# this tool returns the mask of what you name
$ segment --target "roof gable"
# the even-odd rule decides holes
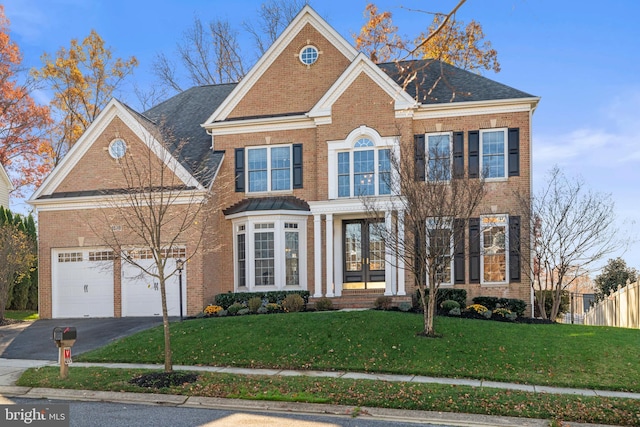
[[[0,185],[3,185],[10,191],[14,189],[13,185],[7,173],[2,164],[0,164]]]
[[[325,39],[346,59],[347,63],[352,61],[358,53],[352,45],[340,35],[308,5],[306,5],[243,79],[238,84],[230,95],[214,112],[206,121],[203,126],[207,127],[216,122],[228,119],[234,110],[272,65],[283,53],[303,30],[311,28],[318,32]],[[304,47],[299,45],[298,49]]]
[[[202,186],[182,164],[169,154],[162,144],[156,139],[154,130],[155,126],[151,121],[136,113],[124,104],[113,98],[105,108],[51,173],[40,187],[35,191],[30,200],[32,202],[44,196],[51,196],[73,171],[112,121],[118,119],[144,144],[161,159],[165,159],[165,162],[171,171],[182,181],[185,186],[202,189]]]

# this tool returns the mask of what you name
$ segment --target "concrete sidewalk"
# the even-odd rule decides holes
[[[145,393],[113,392],[21,387],[15,385],[18,378],[28,368],[58,365],[55,361],[41,360],[8,359],[0,358],[0,404],[7,397],[17,397],[120,402],[125,403],[156,404],[203,408],[232,409],[251,411],[297,411],[307,413],[317,413],[342,415],[355,413],[356,408],[337,405],[329,405],[208,398]],[[608,397],[640,400],[640,393],[633,393],[599,390],[565,388],[464,379],[439,378],[422,376],[321,371],[302,371],[288,370],[174,365],[174,370],[225,373],[244,375],[303,376],[334,378],[442,384],[515,390],[536,393],[566,394],[595,397]],[[478,415],[416,411],[393,410],[382,408],[360,408],[358,413],[377,418],[410,419],[429,420],[433,423],[444,423],[459,426],[549,426],[548,420],[540,420],[506,417],[492,417]],[[100,367],[118,369],[144,369],[163,370],[163,364],[92,363],[74,363],[70,367]],[[564,423],[570,426],[596,426],[589,424]]]

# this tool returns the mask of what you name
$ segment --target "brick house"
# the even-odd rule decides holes
[[[367,217],[361,198],[362,194],[383,200],[393,197],[382,178],[388,172],[389,154],[400,152],[401,140],[419,148],[421,160],[428,167],[429,146],[438,143],[451,163],[464,168],[467,179],[476,179],[483,170],[489,190],[475,217],[463,226],[469,238],[462,257],[451,257],[452,268],[442,287],[466,288],[469,298],[480,295],[519,298],[530,303],[531,289],[522,268],[528,261],[528,251],[522,247],[522,256],[511,247],[520,231],[513,191],[531,194],[531,118],[540,98],[446,64],[415,61],[375,65],[334,30],[310,7],[306,5],[272,46],[239,83],[192,88],[140,114],[114,99],[29,201],[38,209],[40,248],[40,317],[142,316],[158,314],[154,285],[125,274],[128,267],[103,247],[86,223],[71,219],[100,209],[99,199],[105,192],[118,190],[118,183],[104,178],[114,175],[118,157],[140,150],[159,150],[151,130],[162,121],[176,137],[189,141],[178,161],[172,163],[173,172],[193,193],[214,191],[216,203],[201,250],[192,251],[197,235],[182,242],[183,255],[193,256],[184,273],[183,308],[188,315],[195,315],[219,293],[270,290],[308,290],[313,298],[330,297],[336,305],[370,305],[380,294],[406,301],[415,290],[410,278],[373,230],[372,222],[379,221],[391,225],[399,212],[389,212],[375,221]],[[417,70],[413,83],[405,86],[400,68]],[[178,296],[172,277],[171,303],[170,314],[176,315]],[[212,173],[200,177],[203,166]]]

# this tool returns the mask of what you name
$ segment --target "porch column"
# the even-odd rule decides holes
[[[326,214],[326,222],[325,226],[326,236],[326,285],[327,283],[326,296],[329,297],[334,297],[334,273],[333,268],[334,264],[333,243],[333,214]]]
[[[395,294],[395,280],[393,256],[393,249],[389,248],[388,241],[385,244],[385,290],[384,295],[390,296]],[[385,211],[385,233],[390,236],[392,232],[392,218],[391,211]]]
[[[398,290],[397,295],[403,296],[406,295],[405,284],[405,278],[404,245],[405,238],[404,221],[404,211],[400,209],[397,213],[398,241],[402,243],[397,247],[397,257],[398,255],[396,266],[397,264],[398,273],[397,277],[398,283]]]
[[[322,257],[322,248],[321,225],[321,214],[314,214],[314,280],[315,286],[314,297],[318,298],[322,297],[322,267],[321,263]]]

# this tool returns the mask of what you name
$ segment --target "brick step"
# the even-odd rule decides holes
[[[378,293],[369,292],[365,293],[345,293],[339,297],[334,297],[330,298],[333,304],[333,307],[337,309],[358,308],[367,309],[374,308],[375,304],[377,298],[383,296],[383,293]],[[411,296],[391,296],[392,302],[392,306],[397,306],[402,302],[406,302],[411,303]],[[309,306],[313,307],[318,298],[311,297],[309,300]]]

